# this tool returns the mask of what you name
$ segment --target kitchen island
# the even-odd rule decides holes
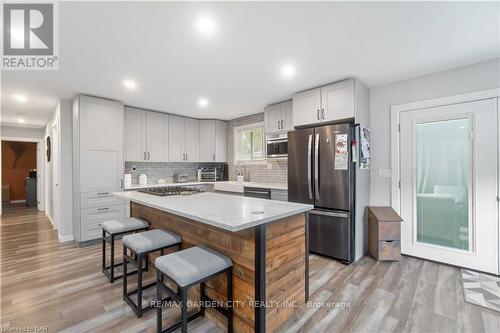
[[[182,249],[197,245],[205,245],[230,257],[233,263],[234,332],[273,332],[296,311],[299,306],[304,304],[308,296],[308,262],[306,213],[314,207],[308,205],[204,192],[186,196],[179,195],[175,196],[161,197],[135,191],[113,193],[119,197],[131,201],[131,216],[143,218],[151,222],[151,228],[164,228],[182,236]],[[206,283],[206,294],[215,300],[225,301],[226,276],[217,276]],[[207,316],[221,327],[225,326],[225,319],[216,311],[207,308]]]

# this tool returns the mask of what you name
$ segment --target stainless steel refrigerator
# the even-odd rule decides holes
[[[350,264],[354,259],[355,216],[354,212],[355,206],[355,168],[352,159],[351,145],[354,132],[353,125],[347,123],[310,128],[298,129],[288,133],[288,193],[289,201],[301,203],[313,204],[316,208],[309,213],[309,251],[334,258]]]

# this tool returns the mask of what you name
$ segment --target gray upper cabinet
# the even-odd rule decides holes
[[[199,154],[199,162],[226,162],[226,124],[224,121],[214,120],[200,120],[200,134],[199,138],[200,142],[199,145],[200,149]]]
[[[113,101],[86,96],[79,96],[77,100],[77,110],[74,110],[75,121],[78,127],[74,134],[77,138],[74,143],[76,149],[79,153],[78,177],[79,181],[80,192],[84,192],[104,190],[117,190],[121,188],[124,164],[123,148],[124,128],[124,109],[123,104]]]
[[[125,161],[140,161],[163,162],[168,161],[168,132],[169,128],[168,123],[168,115],[163,113],[147,111],[135,108],[125,107]]]
[[[321,109],[322,117],[322,121],[332,121],[350,118],[354,118],[355,114],[354,103],[354,80],[351,79],[332,84],[321,88],[322,110]]]
[[[293,112],[293,126],[300,126],[320,122],[321,98],[321,88],[318,88],[294,94],[292,98]]]
[[[264,111],[265,113],[265,121],[266,133],[274,133],[287,132],[293,128],[292,117],[292,102],[290,101],[280,103],[271,105],[266,107]]]
[[[199,139],[200,137],[200,121],[195,119],[169,115],[169,129],[168,133],[169,141],[169,162],[198,162],[199,157],[200,145]]]
[[[169,127],[168,124],[169,120],[169,116],[166,114],[155,112],[147,112],[147,129],[146,133],[147,141],[147,145],[146,155],[147,161],[154,162],[164,162],[168,161],[168,139],[169,141],[168,134]]]
[[[181,162],[185,161],[184,140],[184,117],[174,116],[170,115],[169,118],[169,129],[168,133],[169,137],[169,162]]]
[[[186,161],[193,162],[198,162],[199,158],[199,152],[200,122],[199,120],[190,118],[185,118],[184,148]]]
[[[126,107],[125,108],[125,132],[124,136],[125,148],[125,161],[144,161],[146,158],[145,151],[146,153],[146,132],[147,128],[146,121],[146,112],[142,110]]]
[[[300,126],[323,122],[328,122],[356,117],[355,116],[355,79],[350,79],[335,83],[322,87],[309,90],[294,94],[292,98],[293,104],[293,126]]]
[[[216,144],[215,149],[215,161],[218,162],[226,162],[227,160],[226,153],[227,131],[227,123],[224,121],[216,120],[215,123],[216,124],[215,139]]]

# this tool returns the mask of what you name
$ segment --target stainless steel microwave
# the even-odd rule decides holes
[[[266,153],[268,159],[273,158],[286,158],[288,155],[288,141],[287,134],[267,134],[266,139]]]

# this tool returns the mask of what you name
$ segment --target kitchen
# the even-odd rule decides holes
[[[59,69],[40,71],[5,71],[2,76],[2,138],[36,140],[43,160],[37,173],[41,193],[37,210],[28,211],[12,204],[2,211],[2,328],[37,327],[52,332],[233,332],[343,332],[348,331],[493,332],[498,330],[499,225],[498,220],[498,120],[498,115],[500,55],[496,29],[498,3],[279,3],[118,2],[81,3],[60,2],[53,7],[59,18]],[[342,46],[322,42],[326,57],[308,52],[329,35]],[[363,35],[364,28],[349,23],[363,17],[372,30]],[[418,35],[407,20],[428,22]],[[415,53],[415,46],[435,50],[424,57]],[[73,43],[75,39],[87,47],[82,51]],[[360,44],[347,35],[359,36]]]

